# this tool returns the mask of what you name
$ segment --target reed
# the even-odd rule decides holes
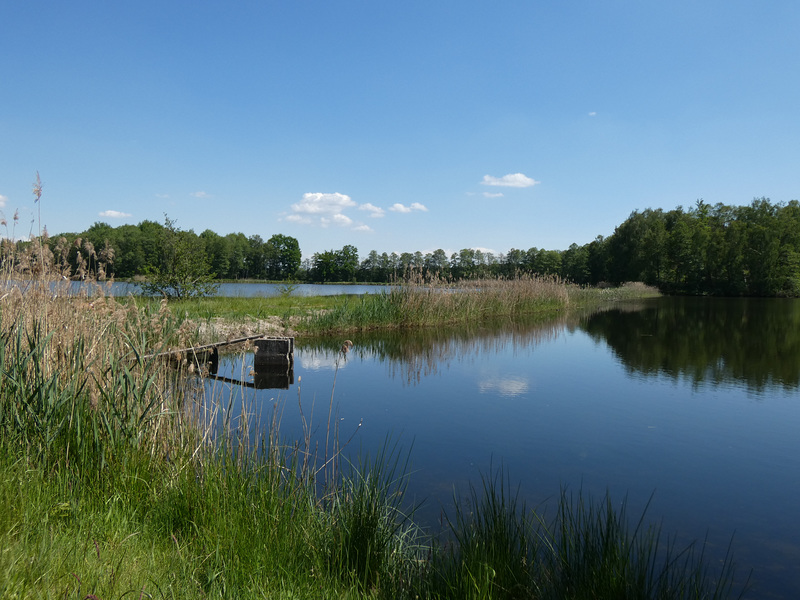
[[[328,520],[321,543],[328,549],[328,566],[332,576],[341,576],[364,591],[393,584],[400,580],[408,562],[414,557],[413,544],[405,545],[401,542],[414,538],[411,516],[402,505],[407,475],[407,461],[401,463],[397,446],[390,446],[388,440],[374,457],[364,456],[358,464],[350,463],[342,473],[337,486],[325,500]]]
[[[297,325],[303,330],[318,333],[324,333],[385,328],[409,328],[461,323],[479,323],[498,318],[511,318],[540,314],[554,314],[565,309],[588,304],[659,295],[656,290],[640,284],[627,284],[621,288],[591,289],[572,285],[554,276],[521,275],[510,278],[488,278],[454,282],[434,277],[425,278],[412,272],[407,278],[387,292],[338,299],[330,309],[312,312]]]
[[[495,598],[551,600],[573,600],[609,598],[661,600],[716,600],[733,597],[742,598],[747,591],[749,578],[738,582],[730,549],[714,572],[710,571],[704,544],[679,547],[671,540],[662,538],[660,527],[646,523],[646,508],[636,520],[629,519],[625,500],[616,508],[609,495],[597,501],[579,491],[575,496],[562,488],[554,518],[547,520],[544,512],[528,511],[512,491],[501,469],[489,477],[485,477],[480,491],[471,486],[467,498],[456,498],[454,519],[447,518],[446,543],[433,555],[431,576],[423,581],[421,596],[432,598]]]
[[[624,512],[615,512],[610,502],[598,506],[563,496],[555,521],[547,522],[518,503],[502,473],[483,480],[483,488],[459,500],[443,537],[431,543],[413,523],[413,508],[403,503],[409,463],[389,441],[377,455],[348,464],[335,422],[332,391],[322,450],[314,436],[313,410],[303,417],[307,432],[301,440],[283,440],[279,432],[283,401],[276,401],[270,423],[254,422],[244,400],[240,418],[233,419],[230,406],[186,363],[174,371],[152,357],[154,351],[189,342],[197,333],[163,303],[118,302],[98,291],[92,296],[70,296],[61,286],[63,273],[38,241],[3,257],[4,291],[0,300],[0,548],[0,597],[117,598],[565,598],[611,597],[650,598],[724,598],[731,591],[727,558],[719,582],[708,575],[702,551],[659,554],[662,539],[639,525],[630,534]],[[365,304],[365,310],[395,310],[393,321],[434,323],[456,307],[460,314],[481,315],[509,305],[527,311],[561,293],[554,286],[549,296],[536,291],[552,284],[525,282],[484,282],[480,290],[402,286],[389,294],[386,306]],[[477,293],[496,300],[459,298]]]
[[[436,598],[480,598],[515,599],[536,598],[538,567],[535,563],[538,555],[538,539],[532,526],[532,517],[526,510],[524,503],[519,502],[518,494],[512,491],[501,470],[483,477],[480,490],[470,485],[467,497],[456,497],[454,504],[454,517],[446,516],[447,532],[446,542],[433,557],[430,596]]]
[[[540,519],[539,535],[543,541],[541,559],[543,575],[538,597],[543,599],[598,598],[644,598],[661,600],[702,598],[712,600],[731,597],[735,578],[735,566],[728,551],[716,573],[710,573],[705,554],[705,544],[698,546],[695,542],[683,547],[678,547],[673,539],[665,539],[659,525],[648,524],[645,519],[647,506],[637,519],[628,519],[626,499],[616,507],[608,494],[598,502],[580,492],[576,496],[562,488],[556,517],[549,525]],[[746,580],[737,597],[741,598],[747,590]]]

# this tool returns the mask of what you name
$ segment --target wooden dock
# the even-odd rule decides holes
[[[233,345],[264,338],[263,334],[247,336],[208,344],[172,350],[144,355],[142,359],[159,358],[167,358],[174,357],[176,358],[191,357],[208,353],[217,354],[219,348],[224,346]]]

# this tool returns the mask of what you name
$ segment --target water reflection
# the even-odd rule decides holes
[[[800,573],[790,567],[800,555],[800,533],[785,524],[800,522],[800,479],[800,404],[798,400],[800,344],[800,301],[663,298],[652,302],[620,303],[591,313],[565,315],[548,323],[532,320],[404,332],[349,334],[326,339],[296,340],[293,393],[251,390],[229,405],[233,420],[249,405],[257,421],[270,424],[279,413],[282,436],[291,441],[306,436],[325,448],[329,424],[354,442],[344,452],[349,459],[383,446],[388,436],[413,446],[409,501],[428,500],[414,515],[419,523],[434,528],[455,492],[476,481],[494,464],[504,464],[529,506],[546,506],[562,484],[601,496],[608,490],[616,500],[627,496],[632,513],[640,512],[656,490],[649,514],[682,542],[709,537],[709,556],[724,557],[731,534],[736,531],[735,555],[742,566],[754,566],[758,598],[800,597]],[[236,363],[220,359],[220,375],[251,381],[252,352]],[[345,336],[355,343],[345,359],[339,351]]]
[[[273,297],[285,295],[298,296],[357,295],[389,291],[392,287],[383,285],[335,284],[309,284],[263,283],[220,283],[215,295],[223,297]],[[101,282],[89,281],[64,281],[52,283],[51,287],[60,294],[73,296],[102,294],[108,296],[117,296],[140,295],[143,291],[136,282],[115,281],[109,280]],[[21,281],[6,282],[6,287],[19,287],[23,293],[31,282]]]
[[[349,354],[361,360],[368,358],[375,359],[386,366],[390,376],[401,379],[407,385],[416,385],[425,377],[436,375],[448,369],[455,362],[467,362],[479,354],[495,354],[508,351],[528,350],[544,342],[550,342],[566,332],[574,331],[584,314],[572,314],[545,321],[540,318],[534,318],[485,323],[478,325],[468,323],[457,327],[426,328],[409,331],[386,331],[349,334],[355,343]],[[317,370],[335,368],[339,359],[340,338],[325,337],[297,341],[297,346],[303,350],[302,359],[304,367]],[[505,389],[508,394],[515,388],[519,390],[524,382],[495,382],[487,381],[484,389]]]
[[[689,381],[691,385],[737,383],[757,396],[777,386],[791,392],[800,386],[800,301],[776,299],[661,298],[620,303],[577,313],[566,314],[547,322],[535,319],[464,325],[457,328],[431,328],[412,331],[372,332],[351,335],[356,344],[350,353],[359,359],[374,358],[387,367],[389,375],[409,385],[418,385],[423,378],[439,374],[456,362],[470,361],[475,355],[525,350],[579,330],[588,334],[596,343],[608,346],[630,375],[651,378],[666,376],[674,380]],[[304,368],[316,370],[336,368],[341,340],[337,337],[302,341]],[[506,396],[527,392],[528,383],[523,377],[487,380],[480,384],[481,391]]]
[[[743,383],[749,391],[759,394],[777,385],[790,392],[800,384],[800,371],[797,367],[800,354],[800,304],[795,300],[770,299],[664,298],[597,312],[580,325],[593,339],[607,343],[629,372],[649,377],[664,376],[691,381],[693,385],[706,384],[716,385],[733,381]]]
[[[253,380],[233,378],[218,374],[216,371],[211,371],[209,378],[220,382],[238,385],[259,390],[269,389],[288,390],[294,383],[294,366],[292,362],[284,366],[275,365],[266,367],[254,368],[249,372],[249,376]]]

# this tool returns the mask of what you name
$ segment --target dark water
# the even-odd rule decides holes
[[[292,377],[280,373],[270,383],[290,388],[253,390],[215,381],[216,393],[248,398],[262,422],[268,422],[276,404],[282,413],[281,433],[289,437],[302,435],[299,403],[323,444],[332,392],[339,439],[354,438],[345,451],[352,455],[381,447],[389,435],[411,453],[409,496],[426,501],[416,514],[418,521],[436,530],[443,510],[451,506],[453,495],[502,464],[529,506],[550,507],[563,485],[599,497],[608,491],[617,502],[626,498],[632,515],[642,511],[652,495],[647,515],[680,543],[708,537],[708,554],[715,561],[723,558],[732,534],[736,561],[742,574],[754,568],[752,598],[800,598],[800,300],[665,299],[624,304],[592,314],[564,317],[553,323],[503,323],[493,327],[350,336],[355,345],[344,361],[337,351],[343,340],[298,341]],[[221,374],[250,381],[251,354],[222,361]]]

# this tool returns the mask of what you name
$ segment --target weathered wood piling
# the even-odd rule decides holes
[[[293,363],[294,338],[280,337],[271,337],[258,339],[254,341],[255,350],[254,367],[257,372],[260,367],[287,366]]]
[[[142,358],[162,358],[177,366],[188,363],[207,368],[207,374],[218,379],[260,389],[267,388],[288,389],[294,381],[293,365],[294,337],[266,337],[262,335],[253,335],[207,344],[146,355]],[[219,348],[252,341],[254,346],[253,383],[232,380],[217,376],[219,361]]]

